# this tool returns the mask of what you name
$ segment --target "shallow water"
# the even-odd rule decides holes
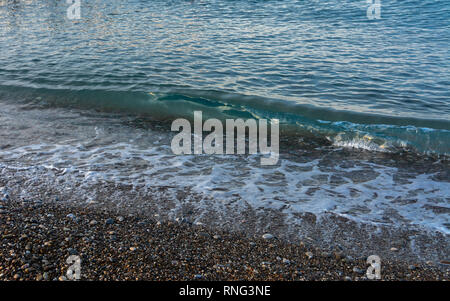
[[[197,208],[199,221],[206,210],[226,211],[230,206],[260,210],[276,209],[287,216],[286,222],[296,223],[296,214],[303,212],[321,213],[331,212],[367,223],[424,228],[449,233],[450,179],[448,157],[450,150],[450,118],[449,93],[450,75],[448,14],[450,5],[447,1],[382,1],[382,19],[367,20],[365,1],[112,1],[82,1],[81,20],[67,20],[65,1],[0,1],[0,109],[1,167],[4,175],[10,169],[23,170],[32,181],[44,181],[43,174],[55,177],[64,188],[85,187],[87,201],[96,199],[96,193],[88,188],[103,182],[130,184],[136,187],[181,187],[199,196],[195,202],[185,201]],[[174,156],[170,149],[171,134],[166,125],[176,117],[192,117],[193,110],[203,110],[205,117],[232,118],[279,118],[283,131],[280,163],[271,167],[260,167],[258,156]],[[174,192],[171,214],[178,217],[185,205]]]
[[[189,217],[197,222],[204,222],[209,211],[216,211],[225,216],[235,216],[249,207],[256,211],[275,210],[285,216],[285,223],[297,224],[297,214],[308,212],[318,215],[331,212],[360,222],[398,227],[423,228],[448,234],[450,229],[448,205],[450,201],[449,162],[443,159],[415,155],[411,153],[395,154],[319,145],[314,147],[308,142],[281,141],[279,163],[273,166],[260,166],[260,155],[174,155],[170,147],[170,142],[175,133],[170,132],[167,124],[120,114],[91,113],[73,109],[38,109],[26,105],[18,109],[15,105],[4,105],[0,113],[1,136],[0,171],[7,178],[11,171],[24,173],[28,181],[17,184],[23,188],[22,197],[28,200],[39,187],[55,187],[62,193],[69,191],[78,197],[81,203],[104,201],[105,196],[94,189],[97,185],[128,185],[140,193],[160,187],[169,188],[162,195],[163,200],[156,207],[163,208],[170,202],[169,218],[185,217],[186,206],[197,213]],[[126,199],[112,195],[107,196],[109,202],[127,203],[137,208],[148,199]],[[11,177],[11,186],[17,185]]]

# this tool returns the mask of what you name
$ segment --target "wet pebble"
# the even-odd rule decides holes
[[[68,248],[67,250],[70,255],[78,255],[78,254],[77,250],[76,250],[72,248]]]
[[[361,275],[365,273],[365,271],[357,267],[354,267],[353,270],[354,273],[361,274]]]
[[[266,240],[270,240],[274,238],[274,236],[272,234],[268,233],[267,233],[263,235],[262,234],[262,238]]]
[[[208,238],[211,236],[207,233],[205,232],[200,232],[199,235],[200,236],[204,238]]]

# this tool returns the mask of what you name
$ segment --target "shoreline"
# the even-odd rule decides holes
[[[281,240],[295,245],[301,242],[308,248],[318,248],[328,253],[343,252],[354,258],[376,255],[380,258],[404,262],[408,265],[432,262],[439,265],[440,261],[450,261],[450,242],[448,234],[412,225],[405,221],[401,227],[389,222],[391,217],[395,218],[399,215],[394,211],[385,213],[381,224],[360,221],[329,211],[317,214],[306,210],[289,215],[280,209],[254,206],[251,199],[225,200],[206,193],[199,194],[182,185],[167,186],[163,185],[133,185],[108,181],[92,181],[86,178],[86,173],[74,174],[42,165],[29,166],[21,164],[17,166],[8,164],[0,167],[0,198],[7,196],[6,201],[23,202],[42,200],[46,203],[53,202],[59,206],[95,212],[108,210],[116,215],[126,216],[131,215],[161,223],[180,221],[195,225],[200,224],[210,229],[218,229],[232,233],[239,233],[247,239],[259,238],[265,233],[270,233]]]
[[[151,218],[134,214],[122,215],[114,210],[82,207],[53,201],[22,201],[3,199],[0,203],[1,230],[0,259],[0,280],[66,280],[66,271],[69,266],[66,262],[68,256],[75,255],[81,257],[81,280],[348,280],[367,280],[366,272],[368,265],[366,259],[349,256],[342,251],[331,252],[302,243],[291,243],[275,237],[266,240],[260,236],[248,236],[243,233],[226,231],[188,223],[181,220],[177,222],[158,222]],[[381,280],[450,280],[450,270],[448,265],[428,263],[409,264],[395,259],[381,259]]]
[[[5,190],[13,200],[60,200],[56,203],[102,210],[106,208],[123,215],[132,214],[163,222],[181,220],[194,224],[200,223],[210,228],[240,233],[251,238],[270,233],[282,240],[297,244],[301,241],[308,247],[317,247],[328,252],[343,251],[352,257],[376,255],[413,264],[430,261],[434,263],[450,259],[450,240],[446,191],[448,162],[429,157],[422,158],[406,153],[391,154],[350,149],[323,148],[300,136],[284,142],[279,167],[261,168],[257,157],[176,156],[169,150],[170,141],[167,129],[158,124],[102,114],[92,116],[78,109],[24,110],[12,105],[5,110],[7,127],[18,130],[5,132],[2,146],[0,169],[0,199]],[[64,122],[54,120],[58,115]]]

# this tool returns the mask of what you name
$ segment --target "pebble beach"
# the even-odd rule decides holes
[[[73,254],[81,258],[81,280],[277,280],[327,280],[360,281],[368,280],[366,274],[367,267],[366,258],[349,257],[342,251],[331,252],[308,246],[302,242],[294,244],[284,241],[269,233],[260,236],[250,237],[241,233],[232,233],[179,221],[158,222],[147,217],[134,214],[122,215],[106,209],[82,208],[52,201],[22,201],[3,199],[0,204],[0,280],[65,281],[68,267],[67,258]],[[383,260],[381,267],[381,280],[450,280],[447,262],[439,264],[429,263],[407,264],[407,262]]]
[[[450,1],[304,1],[156,1],[26,1],[0,0],[0,280],[33,281],[127,281],[240,281],[373,281],[445,281],[450,279],[450,125],[449,87]]]

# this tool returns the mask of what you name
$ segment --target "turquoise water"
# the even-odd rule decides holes
[[[81,20],[68,20],[66,1],[0,1],[0,177],[4,186],[0,191],[10,190],[24,200],[43,198],[39,191],[53,191],[59,199],[87,204],[105,203],[170,218],[186,218],[206,224],[239,227],[247,209],[261,217],[252,231],[264,231],[282,224],[291,230],[282,232],[294,236],[309,235],[302,223],[302,214],[311,213],[321,217],[339,215],[360,223],[388,227],[398,234],[397,228],[433,230],[445,234],[447,246],[450,229],[450,124],[449,87],[450,1],[382,1],[381,19],[368,20],[366,1],[331,0],[327,1],[215,1],[119,1],[81,0]],[[280,159],[275,166],[260,166],[260,155],[226,156],[193,155],[175,156],[171,149],[170,123],[177,117],[193,118],[193,110],[202,110],[204,118],[279,118],[281,125]],[[326,226],[321,240],[328,238],[334,243],[332,232],[343,233],[341,229]],[[131,187],[130,196],[119,187]],[[275,211],[279,218],[270,218]]]
[[[382,0],[381,19],[368,21],[365,1],[151,1],[103,1],[81,0],[81,20],[69,20],[66,15],[68,5],[63,1],[0,1],[0,100],[11,102],[42,102],[48,105],[77,107],[90,110],[125,112],[170,120],[180,116],[192,116],[193,109],[200,109],[212,117],[279,118],[284,125],[294,126],[295,131],[324,137],[336,145],[383,151],[407,148],[420,153],[448,154],[450,150],[450,59],[448,46],[450,42],[450,3],[446,1],[396,1]]]

